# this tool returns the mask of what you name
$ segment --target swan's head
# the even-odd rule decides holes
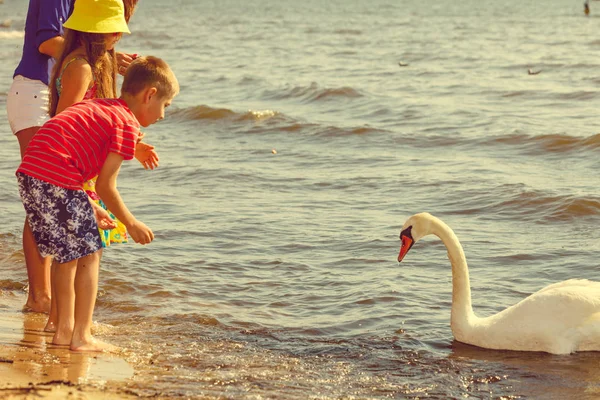
[[[413,245],[423,237],[431,233],[432,224],[434,217],[428,213],[421,213],[411,216],[404,224],[400,236],[401,246],[397,261],[401,262]]]

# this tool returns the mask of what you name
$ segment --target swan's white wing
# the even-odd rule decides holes
[[[578,350],[581,341],[585,339],[588,349],[595,346],[596,351],[600,349],[600,325],[596,323],[595,316],[600,315],[600,283],[581,280],[571,280],[549,286],[535,293],[522,301],[491,317],[478,319],[474,338],[480,343],[471,343],[484,347],[500,349],[538,351],[543,351],[560,354],[568,353]]]
[[[600,291],[600,282],[592,281],[585,279],[571,279],[564,281],[555,283],[547,286],[541,289],[533,295],[549,290],[551,290],[563,287],[598,287]]]

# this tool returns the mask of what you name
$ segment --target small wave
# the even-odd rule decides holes
[[[23,290],[27,287],[24,283],[8,279],[4,279],[6,280],[0,280],[0,290],[7,290],[12,291],[19,290]]]
[[[210,120],[253,121],[261,121],[281,114],[272,110],[251,110],[242,113],[233,111],[225,108],[214,108],[203,105],[202,105],[174,111],[169,115],[172,117],[187,120]]]
[[[401,135],[395,141],[404,144],[415,145],[420,147],[435,148],[449,147],[460,148],[470,147],[475,148],[490,147],[496,150],[503,145],[514,148],[517,152],[535,156],[551,156],[557,154],[580,152],[590,154],[600,149],[600,133],[585,137],[581,137],[564,134],[529,135],[524,133],[515,133],[506,135],[492,136],[480,138],[466,137],[459,134],[461,130],[461,126],[434,126],[422,130],[426,135],[417,136],[411,135]],[[456,132],[457,135],[435,134],[440,131],[449,132]]]
[[[341,87],[343,88],[325,89],[321,90],[314,96],[314,100],[318,100],[325,99],[331,97],[340,97],[355,98],[362,97],[362,95],[354,89],[349,87]]]
[[[578,62],[580,63],[567,64],[568,68],[572,69],[595,70],[598,66],[599,65],[596,63],[586,63]]]
[[[521,146],[526,146],[530,148],[540,148],[547,152],[556,153],[561,153],[573,151],[592,150],[600,148],[600,134],[596,134],[588,137],[576,137],[564,134],[551,134],[536,136],[532,136],[524,134],[516,134],[514,135],[497,137],[487,141],[493,144],[507,144]]]
[[[542,193],[532,192],[526,192],[513,197],[512,199],[497,204],[494,208],[501,210],[514,210],[524,218],[529,219],[533,218],[551,222],[555,221],[560,222],[570,221],[579,217],[600,216],[600,198],[584,198],[564,195],[562,196],[546,196]]]
[[[316,130],[316,135],[326,137],[337,137],[355,135],[364,135],[372,133],[377,133],[388,132],[385,130],[368,126],[343,128],[331,126],[321,129]]]
[[[0,39],[10,39],[23,38],[24,36],[24,32],[22,31],[0,31]]]
[[[333,32],[334,34],[347,35],[361,35],[363,32],[361,30],[355,29],[338,29]]]
[[[518,64],[509,64],[495,67],[498,69],[505,70],[523,71],[526,72],[529,68],[542,69],[548,70],[551,69],[559,69],[563,68],[567,66],[572,69],[573,65],[566,64],[560,63],[539,63],[535,64],[527,63],[520,63]]]
[[[220,122],[246,123],[249,122],[255,123],[262,122],[261,124],[253,124],[249,127],[244,127],[244,132],[249,133],[286,132],[305,132],[308,136],[337,137],[355,135],[363,135],[375,133],[384,133],[389,131],[384,129],[376,128],[366,125],[364,126],[352,127],[325,126],[318,124],[298,121],[279,112],[271,110],[250,110],[246,112],[237,112],[224,108],[214,108],[204,105],[173,111],[170,115],[170,117],[188,121],[209,120]]]
[[[352,87],[326,88],[321,88],[317,83],[313,82],[308,86],[302,86],[288,87],[281,89],[264,91],[266,92],[262,95],[268,99],[282,100],[289,99],[300,99],[307,102],[323,101],[336,98],[345,98],[350,99],[363,97],[363,95]]]
[[[517,218],[524,221],[532,221],[541,223],[562,222],[568,222],[580,218],[600,217],[600,197],[567,195],[553,195],[547,192],[539,191],[524,190],[522,186],[508,185],[502,185],[492,190],[482,194],[473,193],[460,195],[462,205],[460,211],[456,211],[457,214],[486,214],[493,218]],[[496,199],[504,199],[499,201]]]
[[[236,113],[231,110],[222,108],[213,108],[203,105],[193,107],[179,110],[172,112],[170,116],[176,118],[187,120],[205,120],[203,119],[215,120],[226,119],[236,115]]]
[[[277,119],[270,120],[268,125],[258,125],[247,132],[254,133],[279,132],[298,132],[303,133],[307,136],[328,138],[358,135],[363,135],[375,133],[384,133],[389,131],[368,126],[352,127],[322,126],[322,125],[296,121],[284,116],[278,116]]]
[[[584,100],[586,101],[595,99],[598,95],[597,92],[591,91],[573,91],[575,92],[558,93],[553,95],[556,99],[563,100]]]
[[[417,146],[421,148],[436,148],[453,147],[466,145],[469,143],[467,139],[462,138],[459,136],[433,134],[419,136],[417,135],[404,135],[395,139],[396,142],[401,144]],[[423,130],[425,133],[442,131],[453,132],[460,132],[460,127],[445,126],[447,127],[435,127],[427,128]]]
[[[251,85],[256,83],[260,81],[261,80],[256,77],[250,76],[244,76],[239,80],[238,85],[243,86]]]
[[[505,92],[500,96],[508,98],[519,97],[525,97],[537,94],[539,94],[542,92],[535,90],[519,90],[515,91]]]
[[[337,57],[348,56],[353,56],[359,54],[359,52],[355,50],[340,50],[342,51],[338,51],[331,54],[331,56]]]
[[[249,110],[246,112],[238,112],[225,108],[213,108],[205,105],[201,105],[178,110],[173,110],[168,117],[188,121],[213,121],[217,123],[229,123],[241,125],[244,132],[254,134],[286,132],[298,132],[307,136],[322,137],[337,137],[357,135],[364,135],[376,133],[385,133],[390,131],[384,129],[372,127],[367,125],[346,127],[330,126],[300,121],[279,112],[272,110]]]

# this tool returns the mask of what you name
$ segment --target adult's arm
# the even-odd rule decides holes
[[[64,45],[64,38],[61,36],[56,36],[43,42],[39,45],[38,50],[39,52],[47,55],[56,59],[60,56]]]
[[[40,0],[38,7],[36,34],[36,44],[39,52],[55,58],[59,56],[62,51],[64,43],[64,39],[61,35],[62,29],[62,25],[66,20],[71,7],[71,0]]]

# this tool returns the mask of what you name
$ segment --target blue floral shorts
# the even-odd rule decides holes
[[[65,263],[91,254],[99,250],[102,246],[97,224],[92,207],[86,193],[82,190],[72,190],[60,187],[37,179],[21,173],[17,173],[20,195],[26,212],[28,223],[31,228],[39,250],[42,256],[53,256],[55,261],[59,263]]]

